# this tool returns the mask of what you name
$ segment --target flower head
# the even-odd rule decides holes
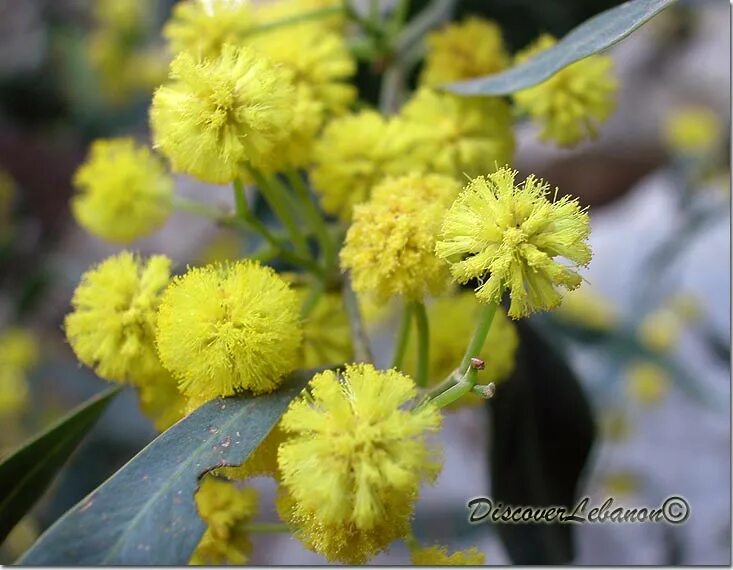
[[[355,206],[353,217],[341,254],[341,265],[344,270],[351,270],[355,292],[371,295],[380,302],[396,295],[403,295],[409,299],[420,300],[428,294],[441,292],[448,283],[447,265],[435,255],[435,242],[446,207],[458,193],[460,186],[451,178],[439,175],[407,175],[400,177],[386,179],[374,189],[372,198],[368,203]]]
[[[281,28],[253,37],[253,46],[275,63],[282,65],[292,73],[294,84],[306,86],[316,101],[322,104],[327,113],[342,114],[356,97],[356,88],[348,82],[356,70],[356,65],[342,37],[336,33],[312,24]]]
[[[485,555],[476,548],[472,547],[463,551],[457,551],[449,555],[446,547],[433,546],[429,547],[412,549],[411,556],[411,561],[414,566],[451,566],[455,565],[478,566],[485,565]]]
[[[7,369],[13,369],[24,373],[37,364],[39,356],[39,349],[37,340],[30,331],[22,328],[13,327],[6,330],[0,336],[0,368]]]
[[[218,396],[229,396],[243,390],[260,393],[273,391],[295,367],[302,336],[297,295],[272,269],[250,261],[242,261],[231,264],[217,265],[189,269],[186,274],[175,279],[164,293],[157,322],[157,345],[162,364],[178,378],[180,390],[196,405]]]
[[[433,86],[454,81],[492,74],[505,69],[509,64],[509,58],[504,45],[500,27],[495,22],[474,16],[467,18],[463,21],[451,23],[438,30],[431,33],[426,37],[427,51],[424,67],[421,73],[420,82],[423,85]]]
[[[720,125],[720,120],[710,108],[692,106],[677,109],[666,117],[663,127],[663,134],[665,142],[670,149],[682,155],[698,155],[708,153],[719,140],[721,132]]]
[[[212,183],[227,183],[237,178],[243,163],[247,161],[258,167],[276,152],[277,144],[288,137],[294,100],[294,88],[286,71],[272,64],[263,56],[247,47],[240,48],[227,44],[217,58],[199,60],[186,51],[179,54],[171,65],[171,82],[159,88],[154,95],[151,111],[151,123],[155,144],[170,160],[173,168]]]
[[[244,37],[255,25],[253,8],[248,0],[185,0],[174,5],[172,17],[163,28],[163,36],[169,41],[169,51],[175,55],[186,50],[198,59],[218,57],[225,44],[241,45]]]
[[[101,377],[116,382],[132,382],[138,384],[161,372],[160,363],[155,351],[154,331],[156,314],[162,291],[169,283],[171,262],[166,256],[157,255],[144,260],[125,251],[108,259],[84,273],[72,299],[73,312],[66,316],[64,325],[67,338],[78,359],[91,368]]]
[[[364,111],[333,120],[325,129],[314,151],[314,166],[311,176],[314,187],[320,196],[323,209],[330,214],[335,214],[345,220],[350,219],[353,205],[368,200],[372,188],[383,178],[389,175],[398,175],[425,169],[426,163],[413,129],[398,119],[386,119],[374,111]]]
[[[573,268],[555,261],[555,257],[563,257],[577,265],[586,266],[591,260],[591,251],[586,241],[590,233],[589,218],[576,201],[567,196],[553,202],[548,199],[549,185],[531,175],[520,185],[515,185],[516,172],[505,166],[492,174],[471,180],[446,214],[435,253],[449,261],[454,278],[461,283],[478,278],[477,298],[483,302],[500,302],[505,290],[509,289],[511,300],[509,315],[515,319],[535,311],[555,308],[562,301],[556,285],[571,290],[580,286],[581,277]]]
[[[208,526],[191,559],[190,564],[208,566],[225,564],[240,565],[245,564],[252,547],[248,534],[243,526],[256,514],[258,507],[258,492],[252,488],[241,489],[230,482],[210,476],[205,476],[195,497],[199,514]]]
[[[353,353],[349,323],[343,305],[341,295],[327,292],[303,320],[303,345],[301,361],[304,368],[312,368],[330,365],[351,360]],[[300,295],[305,302],[305,290]]]
[[[258,446],[250,455],[245,462],[238,466],[229,466],[218,468],[214,471],[215,475],[224,477],[228,479],[242,481],[253,477],[268,476],[278,479],[279,475],[277,460],[277,456],[279,447],[283,442],[287,440],[288,436],[281,428],[279,422],[267,435]]]
[[[278,458],[285,494],[279,504],[279,513],[298,528],[297,535],[305,544],[328,558],[354,564],[362,563],[409,531],[409,521],[421,482],[434,476],[440,468],[425,441],[425,434],[440,427],[440,415],[431,405],[414,411],[402,407],[417,395],[413,380],[393,370],[377,371],[371,364],[348,365],[342,377],[332,371],[320,373],[310,383],[311,395],[294,401],[282,419],[282,428],[292,436],[280,446]]]
[[[580,324],[590,329],[600,330],[609,330],[617,324],[619,319],[616,308],[606,299],[585,285],[567,294],[563,299],[555,314],[562,320]]]
[[[627,392],[630,398],[639,402],[644,405],[651,405],[659,402],[666,394],[669,388],[669,378],[667,373],[662,367],[655,363],[644,361],[639,361],[630,365],[626,373],[627,379]]]
[[[564,147],[575,145],[584,138],[596,136],[598,125],[608,119],[615,109],[615,96],[618,85],[612,69],[613,63],[610,57],[603,55],[592,55],[564,68],[542,83],[514,93],[514,99],[517,105],[528,113],[541,127],[540,139],[544,141],[551,140]],[[517,55],[517,61],[522,62],[554,45],[557,40],[546,34],[539,37],[534,44]]]
[[[462,179],[466,176],[472,177],[510,161],[514,150],[511,109],[501,98],[483,97],[462,97],[422,87],[403,108],[401,115],[419,139],[421,148],[427,155],[430,167],[436,172]]]
[[[459,365],[465,351],[467,339],[471,337],[479,309],[474,295],[469,292],[462,292],[454,296],[444,297],[433,300],[427,307],[428,316],[431,326],[429,340],[429,385],[436,385],[447,378]],[[514,371],[516,351],[520,342],[515,327],[501,308],[497,308],[495,315],[483,348],[479,356],[485,363],[485,368],[480,372],[479,379],[482,384],[504,380]],[[413,335],[410,339],[405,357],[404,370],[409,374],[415,373],[415,359],[417,347]],[[457,409],[466,405],[476,405],[486,401],[470,392],[446,410]]]
[[[85,162],[76,172],[74,179],[77,192],[72,201],[72,211],[79,224],[92,234],[113,242],[125,243],[149,234],[161,226],[169,216],[172,206],[173,183],[162,163],[146,146],[136,146],[131,138],[105,139],[95,141]]]
[[[644,317],[639,326],[638,335],[642,343],[649,349],[659,352],[668,352],[672,350],[679,340],[682,330],[682,323],[679,316],[675,312],[669,308],[664,307]]]

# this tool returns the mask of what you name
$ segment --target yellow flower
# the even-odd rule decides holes
[[[258,24],[265,25],[304,15],[308,13],[330,8],[336,8],[342,6],[342,0],[270,0],[266,2],[258,3],[256,14]],[[303,26],[317,25],[323,29],[338,32],[342,31],[346,22],[345,12],[343,10],[332,15],[322,17],[295,25],[287,25],[288,30]]]
[[[25,329],[14,327],[6,330],[0,336],[0,369],[12,369],[24,373],[37,364],[39,356],[38,344],[35,338],[31,332]]]
[[[277,462],[277,457],[279,446],[288,438],[287,434],[283,431],[278,423],[270,432],[242,465],[236,466],[229,466],[216,469],[214,475],[225,477],[229,479],[242,481],[254,477],[268,476],[279,479],[279,472]]]
[[[253,9],[249,0],[185,0],[175,4],[171,18],[164,27],[162,33],[169,43],[169,51],[174,54],[186,51],[199,59],[212,58],[219,56],[225,44],[242,45],[245,35],[252,30],[255,24]]]
[[[429,385],[436,385],[450,375],[459,365],[475,325],[476,315],[480,310],[473,294],[469,292],[462,292],[457,295],[435,299],[427,308],[430,325],[429,352]],[[497,308],[492,324],[479,357],[485,361],[485,369],[479,373],[480,383],[498,382],[507,378],[514,369],[516,352],[519,341],[515,327],[501,308]],[[412,375],[415,371],[416,344],[414,333],[410,338],[404,361],[404,371]],[[486,401],[477,395],[468,394],[446,409],[456,409],[466,405],[476,405]]]
[[[219,57],[200,61],[188,52],[181,52],[171,64],[171,82],[159,88],[154,95],[151,111],[151,123],[155,144],[170,160],[174,169],[213,183],[228,183],[238,177],[243,163],[247,161],[259,167],[277,151],[277,144],[288,137],[293,114],[294,89],[286,71],[270,63],[265,57],[246,47],[239,48],[226,44]]]
[[[244,527],[258,510],[258,495],[256,490],[252,488],[240,489],[232,483],[210,476],[205,476],[195,497],[199,514],[208,526],[189,563],[195,565],[220,565],[224,564],[241,565],[246,563],[252,548],[248,533]]]
[[[155,231],[167,220],[172,207],[173,182],[159,159],[145,146],[136,146],[131,138],[97,140],[93,143],[87,160],[76,172],[74,181],[77,191],[71,203],[73,213],[79,224],[92,234],[113,242],[126,243]]]
[[[639,491],[641,487],[639,477],[635,472],[623,470],[624,471],[611,472],[602,477],[600,484],[604,492],[612,496],[631,495]]]
[[[417,548],[411,551],[411,560],[413,565],[418,566],[442,566],[463,565],[470,566],[485,565],[485,555],[476,548],[472,547],[463,551],[457,551],[449,555],[446,547],[436,546],[431,547]]]
[[[588,328],[598,330],[608,330],[614,327],[618,321],[618,315],[614,306],[607,300],[586,286],[568,293],[563,299],[555,314],[562,320],[580,324]]]
[[[311,174],[313,185],[320,196],[323,209],[328,213],[337,215],[344,220],[350,220],[353,205],[368,200],[372,187],[387,175],[398,175],[425,169],[425,162],[415,136],[415,131],[398,119],[386,119],[376,112],[368,110],[333,120],[325,129],[320,140],[316,144],[314,155],[315,165]]]
[[[642,361],[631,364],[627,370],[627,392],[629,397],[647,406],[658,403],[666,394],[669,388],[669,379],[665,370],[660,366],[651,362]]]
[[[567,147],[575,145],[584,138],[596,136],[599,125],[608,119],[615,109],[616,104],[615,95],[619,85],[613,73],[613,63],[610,57],[603,55],[592,55],[562,69],[542,83],[514,93],[514,99],[519,108],[527,112],[534,121],[541,127],[540,139],[544,141],[552,140],[560,146]],[[516,56],[517,62],[522,62],[554,45],[556,41],[553,37],[545,34],[539,37],[536,42]]]
[[[83,275],[71,301],[74,310],[65,318],[65,332],[71,346],[78,359],[91,368],[101,377],[111,381],[139,383],[160,372],[160,363],[155,351],[154,332],[156,313],[162,292],[169,282],[171,262],[167,257],[160,255],[153,256],[145,261],[126,251],[109,258],[89,270]]]
[[[29,400],[29,388],[26,376],[22,371],[12,368],[0,368],[0,416],[16,413],[22,411],[26,406]]]
[[[460,284],[478,278],[477,297],[482,302],[500,302],[505,290],[509,289],[511,301],[509,316],[518,318],[539,310],[551,310],[560,304],[561,296],[555,286],[562,286],[569,290],[578,288],[582,278],[573,268],[555,261],[554,257],[563,257],[575,264],[586,267],[592,256],[587,240],[590,231],[588,214],[579,208],[578,202],[566,196],[552,203],[548,198],[549,185],[531,175],[521,185],[515,185],[516,172],[504,166],[492,174],[471,180],[445,215],[440,242],[436,244],[436,253],[450,262],[453,276]]]
[[[189,269],[186,274],[175,279],[164,293],[157,322],[157,346],[162,363],[179,381],[179,387],[194,406],[219,396],[229,396],[246,389],[257,394],[274,390],[295,367],[302,337],[297,294],[272,269],[247,260],[232,264],[216,265]]]
[[[154,376],[147,378],[137,386],[140,405],[144,415],[150,419],[158,431],[163,432],[183,417],[186,407],[186,400],[178,389],[176,380],[161,366],[160,372]]]
[[[311,394],[293,402],[282,420],[282,428],[292,436],[280,446],[278,458],[285,494],[278,503],[280,515],[297,529],[296,534],[306,545],[332,561],[360,564],[409,532],[409,522],[421,482],[436,475],[440,467],[424,440],[426,433],[438,429],[441,419],[439,414],[431,405],[418,410],[406,410],[402,407],[416,396],[416,387],[412,380],[394,370],[378,371],[370,364],[347,365],[342,377],[332,371],[317,374],[310,383]]]
[[[373,189],[373,197],[368,203],[355,206],[352,223],[348,231],[340,257],[342,270],[351,270],[354,290],[359,293],[372,295],[377,301],[385,301],[393,296],[402,295],[411,300],[422,300],[428,293],[439,294],[449,282],[446,263],[435,255],[435,242],[445,209],[459,192],[461,186],[451,178],[439,175],[407,175],[397,178],[389,178]]]
[[[697,106],[691,106],[675,110],[666,117],[663,127],[663,134],[665,142],[671,150],[684,155],[697,155],[704,154],[712,150],[719,140],[721,132],[720,120],[711,109]]]
[[[148,21],[151,15],[145,3],[138,0],[98,0],[92,4],[91,8],[96,21],[103,26],[122,32],[128,33],[133,32],[139,28],[142,23]]]
[[[681,292],[672,296],[666,303],[671,311],[683,322],[688,323],[698,321],[702,318],[702,308],[700,302],[693,294]]]
[[[338,114],[343,113],[356,97],[356,88],[348,82],[356,70],[356,65],[343,39],[337,34],[312,23],[311,25],[289,26],[256,35],[253,39],[253,46],[275,63],[282,65],[292,73],[295,85],[305,85],[318,102],[322,104],[326,112]]]
[[[427,35],[426,39],[427,51],[425,62],[420,78],[420,85],[433,86],[454,81],[488,75],[501,71],[509,66],[509,58],[504,45],[500,27],[495,22],[478,17],[472,16],[459,23],[455,22]]]
[[[678,342],[681,334],[681,324],[679,318],[675,313],[668,309],[663,308],[646,316],[639,325],[638,334],[641,341],[646,347],[652,350],[660,352],[668,352],[674,348]]]
[[[421,88],[403,108],[401,115],[419,137],[421,147],[428,157],[430,167],[436,172],[452,176],[461,180],[466,176],[473,177],[511,161],[514,149],[511,109],[502,99],[490,97],[463,97],[440,92],[427,88]]]

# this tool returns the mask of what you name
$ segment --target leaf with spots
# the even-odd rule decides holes
[[[109,479],[52,525],[20,559],[21,565],[186,565],[206,527],[196,511],[194,495],[202,475],[213,468],[226,465],[239,465],[251,454],[279,420],[289,404],[304,388],[314,373],[308,370],[295,372],[278,391],[263,396],[216,399],[204,405],[159,436]]]

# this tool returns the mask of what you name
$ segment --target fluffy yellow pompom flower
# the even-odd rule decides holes
[[[682,330],[682,324],[679,317],[671,310],[667,308],[663,308],[644,317],[639,326],[638,335],[641,341],[646,347],[659,352],[667,352],[673,349],[679,340]]]
[[[675,110],[665,119],[663,131],[664,139],[670,149],[684,155],[699,155],[710,151],[718,141],[721,133],[721,121],[710,108],[692,106]]]
[[[0,415],[5,415],[17,413],[25,409],[29,399],[29,389],[27,379],[23,373],[17,369],[7,368],[0,368]]]
[[[198,60],[188,52],[181,52],[171,64],[171,82],[159,88],[154,95],[151,110],[151,123],[155,144],[170,160],[174,169],[213,183],[228,183],[238,177],[243,164],[246,160],[258,167],[276,152],[277,143],[288,138],[294,101],[294,88],[286,71],[270,63],[264,56],[246,47],[238,48],[228,44],[223,47],[220,57]]]
[[[77,191],[71,202],[71,209],[78,223],[92,234],[113,242],[126,243],[151,233],[161,226],[169,216],[172,206],[173,183],[160,160],[145,146],[136,146],[131,138],[97,140],[93,143],[85,163],[80,166],[73,178]]]
[[[417,548],[411,551],[411,560],[414,566],[444,566],[463,565],[470,566],[485,565],[485,555],[476,548],[472,547],[463,551],[457,551],[449,555],[446,547],[434,546],[431,547]]]
[[[514,318],[525,316],[534,311],[554,309],[562,299],[555,286],[562,286],[569,290],[578,288],[582,278],[573,268],[553,260],[560,256],[580,266],[585,266],[590,262],[592,254],[587,241],[590,231],[588,214],[581,209],[577,201],[566,196],[553,202],[548,199],[549,185],[531,175],[520,185],[515,185],[516,171],[504,167],[489,175],[473,179],[459,196],[446,214],[441,232],[441,239],[436,246],[436,253],[450,262],[452,275],[460,284],[476,278],[480,281],[476,293],[479,301],[499,303],[505,290],[509,289],[511,301],[509,315]]]
[[[5,369],[13,369],[24,373],[37,364],[39,356],[38,344],[33,334],[25,329],[14,327],[8,329],[0,335],[0,368]]]
[[[627,393],[630,398],[639,402],[644,405],[651,405],[656,403],[664,397],[668,391],[670,382],[666,371],[660,366],[654,363],[642,361],[631,364],[626,372],[627,380]]]
[[[415,134],[419,136],[420,144],[429,159],[429,165],[433,170],[462,180],[466,176],[473,177],[511,161],[514,150],[514,137],[510,107],[501,98],[483,97],[461,97],[422,87],[404,107],[401,114]]]
[[[425,169],[426,159],[418,144],[414,129],[398,119],[386,119],[374,111],[363,111],[333,120],[326,128],[314,151],[315,164],[311,176],[314,187],[320,196],[323,209],[328,213],[337,215],[344,220],[350,219],[353,205],[368,200],[372,188],[383,178],[389,175],[398,175]]]
[[[255,25],[253,9],[248,0],[184,0],[175,5],[170,19],[164,27],[162,33],[169,43],[169,51],[175,55],[186,50],[198,58],[214,58],[220,54],[224,44],[241,45],[245,36]]]
[[[613,73],[613,63],[610,57],[603,55],[592,55],[564,68],[542,83],[514,93],[514,99],[517,105],[528,113],[541,128],[540,139],[544,141],[551,140],[564,147],[573,146],[584,138],[596,136],[599,124],[607,120],[614,110],[616,104],[615,95],[619,85]],[[553,37],[545,34],[539,37],[534,44],[517,55],[517,61],[522,62],[554,45],[556,41]]]
[[[225,477],[229,479],[242,481],[253,477],[268,476],[278,479],[279,475],[277,460],[277,456],[279,447],[283,442],[287,440],[288,436],[281,428],[279,422],[242,465],[217,468],[214,472],[215,475]]]
[[[340,36],[317,25],[302,25],[294,27],[286,27],[256,35],[253,39],[253,46],[275,63],[281,64],[291,71],[296,85],[302,84],[307,86],[317,101],[322,103],[326,112],[338,114],[343,113],[356,97],[356,88],[348,82],[356,70],[356,65],[344,41]]]
[[[224,564],[241,565],[246,563],[252,546],[249,535],[243,526],[256,514],[258,507],[258,492],[252,488],[240,489],[232,483],[210,476],[205,476],[195,497],[199,514],[208,526],[189,563],[193,565],[220,565]]]
[[[330,560],[354,564],[360,564],[409,532],[409,522],[421,482],[436,475],[440,467],[425,440],[426,433],[438,429],[442,417],[432,406],[410,411],[402,408],[417,395],[413,380],[393,370],[377,371],[371,364],[348,365],[342,377],[331,370],[318,374],[309,383],[311,394],[293,402],[282,419],[282,428],[292,436],[279,447],[278,459],[283,485],[287,492],[278,504],[281,515],[297,529],[296,534],[306,545]]]
[[[251,261],[241,261],[233,264],[215,265],[191,269],[184,275],[175,279],[164,293],[157,322],[157,345],[162,364],[179,379],[179,386],[193,406],[219,396],[229,396],[243,390],[260,393],[273,391],[296,365],[302,336],[297,295],[272,269]]]
[[[431,325],[429,343],[429,385],[436,385],[450,375],[459,365],[475,326],[476,316],[480,309],[473,294],[469,292],[462,292],[455,296],[438,298],[431,302],[427,309],[429,321]],[[498,307],[479,357],[485,361],[485,368],[480,373],[479,377],[481,384],[504,380],[510,375],[514,368],[519,339],[515,327],[501,308]],[[412,375],[415,370],[416,343],[413,335],[411,335],[404,362],[404,371]],[[466,405],[478,405],[486,400],[469,392],[446,409],[457,409]]]
[[[449,24],[437,31],[431,33],[426,37],[427,52],[424,66],[420,78],[420,84],[431,86],[463,79],[472,78],[492,74],[505,69],[509,64],[509,58],[504,45],[500,27],[495,22],[477,17],[468,17],[464,21]]]
[[[401,294],[411,300],[422,300],[428,293],[439,294],[449,282],[446,263],[435,255],[435,243],[445,209],[459,192],[460,186],[451,178],[439,175],[407,175],[402,177],[386,179],[374,189],[372,198],[368,203],[355,206],[352,223],[348,231],[340,257],[342,270],[351,270],[354,290],[373,297],[379,302]]]
[[[155,351],[154,333],[156,313],[162,291],[169,283],[171,262],[167,257],[160,255],[153,256],[145,261],[126,251],[107,259],[84,274],[72,298],[73,312],[66,316],[64,325],[67,338],[78,359],[91,368],[101,377],[111,381],[141,383],[153,375],[160,373],[160,363]]]

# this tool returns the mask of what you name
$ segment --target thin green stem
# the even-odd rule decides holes
[[[429,370],[429,323],[427,313],[425,306],[422,302],[412,302],[417,331],[417,358],[416,383],[418,387],[424,387],[427,385]]]
[[[293,242],[295,249],[302,255],[308,257],[309,253],[306,241],[293,215],[287,202],[287,197],[284,192],[284,187],[274,182],[272,179],[265,176],[257,169],[247,164],[247,169],[254,179],[257,185],[258,189],[289,233]]]
[[[285,523],[249,523],[243,526],[243,530],[250,533],[274,533],[291,532],[292,530],[290,526]]]
[[[293,169],[286,171],[286,176],[290,184],[294,189],[304,207],[307,219],[320,244],[326,268],[329,269],[335,264],[336,252],[333,242],[329,233],[323,216],[314,202],[308,189],[301,175]]]
[[[478,357],[483,347],[484,343],[492,324],[497,307],[497,302],[491,302],[483,306],[475,327],[473,335],[464,355],[459,368],[459,374],[465,375],[469,369],[472,357]]]
[[[358,300],[352,288],[350,276],[347,273],[344,277],[342,285],[342,297],[345,309],[350,326],[355,359],[359,362],[373,362],[369,339],[366,333],[361,316]]]
[[[443,392],[437,395],[433,398],[425,401],[423,405],[430,404],[440,408],[445,407],[453,403],[470,392],[476,383],[478,370],[470,368],[464,377],[458,382]]]
[[[413,307],[411,303],[405,303],[396,342],[394,355],[391,366],[392,368],[401,369],[410,335],[412,321]]]

